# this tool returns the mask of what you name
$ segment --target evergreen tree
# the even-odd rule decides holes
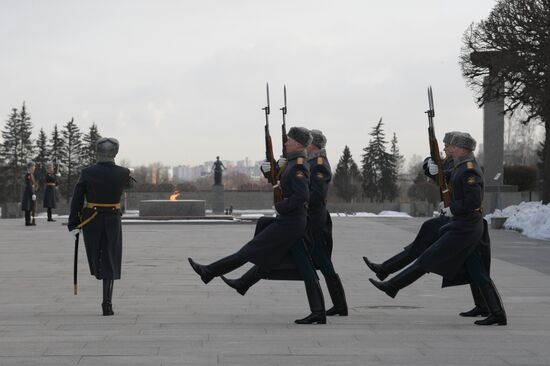
[[[24,101],[19,114],[19,137],[21,145],[21,155],[24,160],[24,164],[32,160],[34,151],[34,145],[31,137],[33,128],[30,116],[27,111]]]
[[[381,176],[379,189],[381,193],[380,201],[384,201],[386,199],[393,201],[399,195],[399,188],[397,184],[400,165],[403,166],[403,158],[400,154],[397,144],[397,138],[395,132],[391,142],[390,154],[385,154],[385,162],[382,166]]]
[[[0,157],[5,161],[6,167],[7,180],[5,183],[9,198],[13,200],[18,200],[21,190],[22,178],[27,162],[31,161],[34,148],[31,137],[32,133],[32,124],[30,116],[26,109],[24,102],[20,111],[15,108],[13,108],[11,113],[2,132],[2,136],[3,142],[0,147]]]
[[[404,156],[400,154],[397,137],[395,131],[391,142],[391,146],[390,151],[396,163],[396,172],[398,176],[402,171],[404,164]]]
[[[334,184],[337,190],[338,195],[343,198],[346,202],[350,202],[357,197],[359,191],[360,177],[360,173],[357,165],[354,161],[349,150],[348,146],[345,146],[342,157],[340,159],[337,166],[334,177]]]
[[[62,146],[63,148],[63,141],[58,129],[57,124],[56,124],[50,136],[49,144],[48,149],[49,149],[48,153],[51,160],[54,166],[54,173],[58,175],[60,168],[59,170],[62,159],[63,151]]]
[[[82,163],[83,167],[89,166],[95,164],[97,159],[96,146],[97,141],[101,138],[101,136],[98,131],[97,125],[93,122],[89,129],[88,133],[83,136],[82,159]]]
[[[37,165],[35,172],[35,176],[39,184],[40,190],[41,192],[43,189],[44,181],[46,173],[46,163],[47,165],[49,155],[47,143],[47,135],[41,127],[38,137],[36,141],[36,155],[34,160]]]
[[[63,142],[61,158],[61,163],[65,172],[63,191],[68,203],[80,172],[81,166],[81,150],[82,148],[81,133],[78,127],[74,122],[74,118],[71,119],[62,129]]]
[[[387,158],[385,135],[382,128],[383,124],[381,117],[378,123],[369,135],[372,137],[367,147],[363,149],[364,152],[362,162],[362,181],[363,195],[368,198],[373,202],[374,199],[381,201],[382,193],[380,190],[380,182],[382,175],[383,166]]]
[[[12,112],[7,120],[4,129],[1,131],[3,142],[0,146],[0,156],[4,162],[5,166],[5,170],[7,178],[5,182],[6,196],[11,200],[15,200],[20,189],[19,176],[22,170],[23,164],[23,158],[21,154],[20,142],[18,138],[19,123],[18,112],[17,108],[12,108]]]

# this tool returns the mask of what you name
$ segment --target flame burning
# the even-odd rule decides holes
[[[176,190],[175,192],[174,190],[174,193],[170,195],[169,200],[172,201],[176,201],[178,196],[180,195],[180,192]]]

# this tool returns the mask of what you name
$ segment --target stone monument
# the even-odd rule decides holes
[[[498,205],[499,197],[502,191],[514,191],[513,186],[503,188],[504,170],[503,158],[504,154],[504,99],[502,91],[504,90],[504,82],[497,77],[502,65],[509,61],[509,54],[501,51],[484,51],[482,52],[474,52],[469,56],[474,65],[489,69],[489,74],[484,80],[484,95],[486,96],[483,108],[483,165],[485,180],[485,191],[490,194],[485,195],[485,210],[491,213]]]

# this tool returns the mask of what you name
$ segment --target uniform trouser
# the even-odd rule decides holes
[[[326,247],[324,238],[320,237],[317,235],[313,235],[314,245],[313,250],[311,254],[312,259],[316,266],[322,273],[324,277],[332,277],[336,275],[334,267]]]
[[[25,210],[25,224],[31,224],[31,211],[29,210]]]
[[[47,210],[47,216],[48,220],[52,220],[52,208],[48,207]]]
[[[302,277],[304,281],[317,281],[317,276],[315,270],[306,250],[304,244],[301,240],[291,247],[290,251],[293,261],[296,266],[298,271]]]
[[[487,270],[483,264],[480,254],[476,251],[466,259],[465,263],[466,269],[471,278],[472,281],[476,286],[481,287],[492,281]]]

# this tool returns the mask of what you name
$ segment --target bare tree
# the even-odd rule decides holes
[[[520,110],[526,112],[520,121],[526,125],[533,120],[539,120],[545,125],[545,142],[550,138],[550,74],[550,0],[498,0],[488,18],[470,26],[465,32],[460,59],[463,74],[468,84],[477,93],[477,103],[481,105],[497,97],[505,99],[505,112],[512,114]],[[550,203],[550,149],[545,149],[543,160],[543,203]],[[492,55],[491,63],[494,67],[492,72],[486,67],[482,65],[486,55]],[[503,89],[498,87],[505,84]],[[479,61],[474,63],[472,59]]]

